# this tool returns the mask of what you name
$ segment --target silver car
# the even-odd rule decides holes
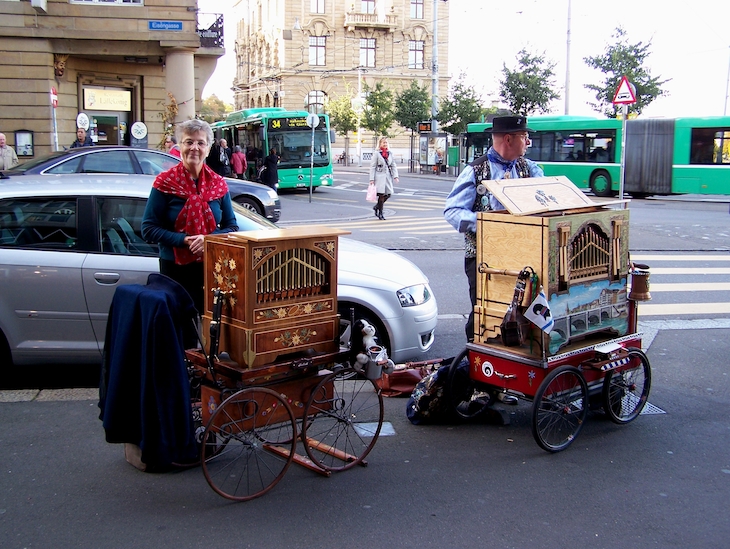
[[[51,153],[47,155],[27,160],[20,164],[3,172],[4,176],[13,178],[22,176],[72,174],[100,174],[104,173],[157,175],[180,162],[180,158],[163,151],[122,146],[94,146],[75,148]],[[245,208],[249,209],[274,222],[279,221],[281,214],[281,206],[278,194],[274,189],[260,183],[232,178],[226,178],[232,200]]]
[[[0,180],[0,364],[100,363],[108,311],[116,288],[123,284],[145,284],[148,274],[158,270],[157,247],[141,239],[141,220],[154,177],[144,175],[114,175],[70,174],[54,176],[29,176]],[[355,318],[365,318],[377,328],[379,342],[387,347],[394,362],[420,357],[432,346],[437,320],[437,304],[424,274],[412,263],[395,253],[346,238],[341,238],[338,279],[338,306],[343,319],[348,319],[350,308],[355,308]],[[234,204],[240,230],[277,228],[272,222]],[[372,264],[388,264],[387,274],[369,269]]]

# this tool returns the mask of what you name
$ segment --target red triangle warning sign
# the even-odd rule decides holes
[[[636,103],[634,88],[628,80],[626,76],[622,76],[621,81],[613,99],[613,104],[616,105],[631,104]]]

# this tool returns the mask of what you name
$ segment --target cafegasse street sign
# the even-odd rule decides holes
[[[634,86],[630,84],[626,76],[622,76],[621,81],[612,101],[614,105],[627,105],[636,103],[636,99]]]

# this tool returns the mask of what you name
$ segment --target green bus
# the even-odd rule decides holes
[[[319,114],[319,123],[313,131],[307,123],[308,111],[288,111],[281,107],[245,109],[231,113],[225,119],[211,125],[217,139],[225,138],[231,148],[238,144],[244,152],[255,147],[259,152],[258,166],[273,147],[280,157],[278,168],[278,189],[310,188],[310,181],[313,188],[320,186],[331,186],[333,182],[332,144],[335,135],[330,129],[328,114]]]
[[[624,191],[635,196],[654,194],[730,194],[730,117],[708,117],[702,118],[650,119],[628,120],[626,124],[626,146]],[[528,125],[534,132],[526,156],[539,163],[547,176],[565,175],[579,188],[590,189],[596,196],[613,196],[619,192],[622,134],[622,120],[572,116],[538,116],[529,118]],[[492,123],[474,123],[468,125],[466,136],[466,161],[469,162],[485,153],[491,143],[489,134],[483,133]]]

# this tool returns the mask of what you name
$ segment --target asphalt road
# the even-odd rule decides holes
[[[381,437],[368,458],[369,465],[325,478],[295,465],[270,493],[252,502],[235,505],[210,490],[199,468],[160,474],[141,473],[125,462],[121,446],[105,443],[94,389],[14,392],[16,402],[0,402],[0,548],[196,548],[209,546],[266,548],[463,548],[592,547],[723,548],[730,537],[727,504],[730,494],[730,455],[728,448],[730,377],[727,314],[702,315],[701,329],[686,329],[693,315],[647,317],[655,325],[648,353],[652,366],[652,388],[646,412],[629,425],[616,426],[599,413],[591,413],[577,440],[564,452],[550,455],[539,448],[531,436],[531,403],[524,402],[515,407],[497,406],[509,420],[508,426],[480,423],[412,426],[404,414],[406,399],[386,399],[385,419],[393,434]],[[460,268],[460,241],[452,247],[437,251],[415,248],[400,252],[417,261],[432,279],[442,315],[432,356],[454,356],[463,346],[463,319],[459,315],[467,298]],[[709,252],[728,243],[704,225],[717,218],[686,208],[686,219],[647,218],[645,232],[672,251],[688,240]],[[303,222],[341,217],[341,222],[374,224],[360,199],[337,197],[339,204],[352,204],[351,211],[326,200],[335,191],[325,190],[310,208],[306,192],[284,197],[285,216],[294,222],[294,199]],[[423,182],[424,192],[436,194],[451,183],[439,180]],[[356,230],[377,241],[394,238],[361,227]],[[408,210],[394,210],[393,223]]]

